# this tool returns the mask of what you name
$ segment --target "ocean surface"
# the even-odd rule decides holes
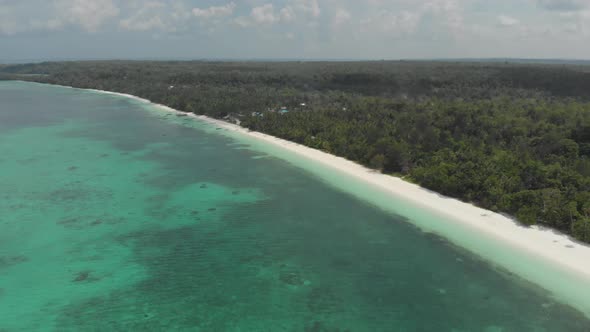
[[[0,82],[0,331],[478,331],[590,331],[590,322],[585,316],[542,289],[492,265],[432,233],[422,231],[406,219],[336,187],[315,174],[236,135],[189,117],[181,117],[136,100],[88,91],[20,82]]]

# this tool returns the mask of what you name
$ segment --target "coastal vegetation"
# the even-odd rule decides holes
[[[237,122],[243,126],[338,155],[386,173],[401,176],[434,191],[470,202],[482,207],[514,216],[523,224],[551,227],[590,244],[590,67],[580,65],[508,63],[476,63],[386,61],[372,62],[202,62],[101,61],[97,62],[61,62],[0,66],[0,78],[24,80],[129,93],[184,111]]]

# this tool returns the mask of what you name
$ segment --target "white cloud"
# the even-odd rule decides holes
[[[507,26],[505,27],[514,26],[520,24],[520,22],[519,20],[509,16],[505,15],[502,15],[498,16],[498,21],[501,26]]]
[[[240,27],[244,28],[252,26],[253,23],[252,22],[248,17],[241,16],[234,19],[233,22]]]
[[[430,15],[437,21],[436,23],[447,27],[452,35],[457,38],[462,36],[466,29],[465,27],[464,14],[464,4],[465,0],[430,0],[424,4],[421,10],[421,15]],[[434,34],[439,31],[433,31]]]
[[[223,56],[234,45],[245,43],[254,45],[258,56],[297,44],[302,56],[329,57],[342,54],[373,56],[451,56],[475,56],[486,52],[490,54],[506,53],[531,56],[561,54],[565,56],[590,57],[590,47],[584,46],[590,35],[590,0],[382,0],[90,0],[0,0],[0,38],[9,41],[18,39],[20,34],[42,35],[47,40],[66,40],[66,31],[87,32],[100,32],[108,37],[125,30],[158,37],[171,42],[174,38],[199,41],[199,45],[208,41],[199,39],[206,34],[215,35],[210,40],[227,39],[233,42],[212,45],[194,50],[195,54],[208,51]],[[177,48],[190,49],[192,43],[182,43]],[[276,40],[277,46],[270,48],[268,40]],[[247,31],[240,31],[241,27],[260,27]],[[120,34],[122,39],[132,34]],[[156,52],[175,52],[156,49]],[[91,33],[87,40],[94,41]],[[98,43],[109,38],[99,38]]]
[[[291,0],[292,6],[296,9],[303,12],[311,15],[311,16],[316,18],[320,16],[321,12],[321,10],[317,0]]]
[[[157,29],[160,30],[166,30],[167,26],[164,22],[159,11],[167,9],[165,4],[161,2],[148,2],[135,11],[135,13],[129,17],[120,21],[119,26],[124,29],[135,31],[144,31]]]
[[[241,16],[234,19],[234,23],[241,27],[250,27],[256,25],[270,25],[281,22],[286,22],[284,23],[293,22],[296,18],[296,14],[294,8],[290,6],[283,7],[279,10],[275,10],[275,6],[271,3],[268,3],[252,8],[249,17]]]
[[[422,15],[419,13],[404,11],[397,13],[389,11],[382,11],[377,15],[362,21],[361,24],[365,33],[371,33],[371,31],[375,31],[387,33],[389,36],[398,37],[410,35],[415,32],[419,23]]]
[[[152,1],[136,0],[132,0],[124,10],[128,15],[119,21],[119,28],[126,30],[139,32],[146,31],[173,33],[178,33],[186,31],[191,27],[190,23],[194,16],[191,8],[187,6],[183,0]],[[153,36],[161,37],[160,35],[154,34]],[[169,33],[168,36],[173,36]]]
[[[212,6],[204,9],[198,8],[193,8],[192,12],[194,16],[206,19],[224,17],[231,16],[235,9],[236,5],[233,1],[227,4],[222,6]]]
[[[435,41],[452,40],[456,41],[465,40],[479,34],[479,22],[473,20],[472,12],[467,12],[468,4],[474,0],[367,0],[368,5],[365,14],[360,20],[360,29],[356,34],[358,39],[385,40],[392,38],[403,38],[414,42],[427,43]],[[497,20],[497,17],[492,16],[491,20]]]
[[[560,30],[562,31],[567,38],[571,38],[575,37],[582,38],[587,38],[588,35],[590,35],[590,10],[581,10],[583,11],[571,12],[563,12],[559,13],[559,19],[558,21]]]
[[[272,24],[280,21],[280,16],[277,16],[275,13],[273,4],[268,3],[258,7],[254,7],[251,12],[251,16],[254,21],[259,24]]]
[[[288,6],[283,8],[280,11],[280,16],[282,21],[289,22],[295,20],[296,16],[294,11],[292,7]]]
[[[332,27],[335,29],[339,28],[342,25],[349,21],[352,17],[351,13],[347,10],[342,8],[338,8],[340,9],[337,9],[332,20]]]
[[[0,0],[0,34],[9,35],[37,31],[54,31],[63,29],[68,26],[78,26],[89,32],[96,32],[108,21],[119,15],[120,10],[113,0],[56,0],[46,1],[33,5],[29,2],[21,1],[4,1]]]
[[[119,9],[112,0],[60,0],[55,3],[55,7],[60,16],[58,19],[64,22],[81,26],[87,31],[91,32],[95,32],[102,26],[104,22],[119,15]]]

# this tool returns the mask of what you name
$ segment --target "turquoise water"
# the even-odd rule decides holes
[[[17,82],[0,82],[0,331],[464,331],[589,331],[590,321],[574,309],[559,302],[542,289],[494,267],[437,236],[419,230],[398,214],[383,211],[327,184],[317,176],[251,145],[247,139],[224,135],[222,131],[189,118],[160,113],[139,101],[85,91]]]

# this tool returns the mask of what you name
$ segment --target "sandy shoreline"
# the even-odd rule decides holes
[[[462,240],[457,238],[453,239],[451,234],[439,234],[448,238],[454,243],[550,291],[559,299],[563,299],[590,317],[590,247],[576,242],[564,235],[550,230],[537,227],[526,228],[519,225],[513,220],[500,214],[454,199],[445,197],[398,178],[376,172],[343,158],[288,141],[258,132],[254,132],[239,126],[204,116],[187,115],[211,124],[252,138],[288,151],[301,157],[358,180],[377,189],[395,199],[401,199],[431,213],[442,216],[444,220],[454,223],[454,227],[462,227],[479,236],[485,241],[493,242],[496,247],[515,254],[514,257],[506,257],[489,253],[490,246],[480,249],[473,245],[463,245]],[[127,94],[97,90],[92,91],[121,96],[152,104],[165,111],[186,114],[166,106],[152,103],[148,100]],[[549,265],[548,272],[538,270]]]
[[[565,235],[552,230],[538,227],[523,227],[508,217],[452,198],[446,197],[396,177],[380,173],[348,160],[302,145],[258,132],[250,131],[242,127],[219,120],[203,116],[195,117],[220,127],[252,136],[328,166],[392,193],[397,197],[403,196],[416,204],[456,219],[477,229],[490,234],[519,248],[528,250],[556,263],[563,265],[582,274],[590,280],[590,247],[575,241]]]

